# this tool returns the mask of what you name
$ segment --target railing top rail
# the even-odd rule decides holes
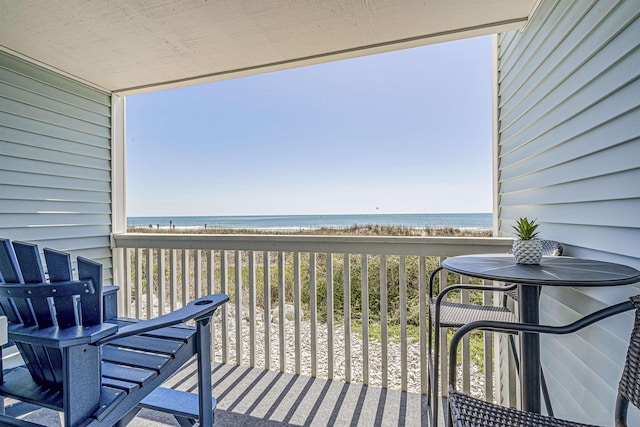
[[[368,254],[438,256],[454,256],[475,253],[503,253],[511,249],[513,239],[501,237],[458,237],[352,236],[279,235],[243,234],[206,234],[144,233],[121,233],[112,235],[112,248],[198,249],[211,250],[295,251],[300,252]]]

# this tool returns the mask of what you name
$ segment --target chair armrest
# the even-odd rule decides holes
[[[62,348],[85,344],[92,344],[109,335],[114,334],[117,330],[117,325],[113,324],[104,323],[87,327],[81,326],[66,328],[62,329],[54,326],[45,328],[40,328],[37,326],[30,326],[26,327],[20,324],[10,324],[8,327],[8,335],[10,340],[17,342],[41,345],[46,347],[57,348]]]
[[[572,333],[584,328],[608,317],[635,309],[634,304],[630,301],[626,301],[597,311],[581,318],[570,324],[558,326],[488,321],[479,321],[471,322],[459,328],[454,335],[451,341],[449,359],[449,382],[450,386],[455,386],[456,382],[456,376],[457,348],[464,335],[474,330],[483,330],[496,332],[513,333],[523,332],[540,333],[559,335]]]
[[[517,283],[513,283],[506,286],[487,286],[483,285],[463,284],[457,284],[448,286],[439,293],[436,299],[436,304],[439,305],[441,300],[450,292],[457,289],[464,290],[491,291],[506,291],[515,289],[518,285]]]
[[[199,320],[210,317],[217,308],[228,301],[229,297],[224,294],[215,294],[200,298],[189,303],[184,307],[172,312],[156,318],[139,322],[120,328],[118,332],[99,341],[95,344],[101,345],[117,339],[140,334],[154,330],[179,324],[184,323],[192,319]]]
[[[53,326],[41,328],[37,326],[27,326],[15,323],[8,326],[8,335],[9,339],[16,342],[34,344],[54,348],[63,348],[77,345],[93,343],[106,336],[117,332],[117,326],[109,324],[101,324],[90,326],[82,326],[63,328]],[[76,295],[95,294],[95,289],[92,279],[71,281],[51,283],[41,283],[25,285],[19,284],[0,284],[0,296],[6,298],[25,298],[70,297]]]
[[[505,291],[512,290],[516,288],[518,284],[516,283],[510,283],[509,285],[501,286],[488,286],[484,285],[462,284],[451,285],[441,289],[436,298],[436,304],[439,304],[439,300],[441,300],[450,292],[457,289],[471,290],[484,291]],[[431,273],[429,281],[429,298],[433,300],[433,280],[438,272],[444,269],[443,267],[439,267]]]

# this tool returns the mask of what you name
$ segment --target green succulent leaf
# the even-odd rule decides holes
[[[511,227],[515,230],[517,237],[521,240],[531,240],[537,237],[537,235],[540,233],[536,231],[539,225],[536,223],[536,219],[530,220],[525,217],[524,218],[520,218],[516,221],[516,225]]]

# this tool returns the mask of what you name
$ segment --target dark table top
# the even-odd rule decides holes
[[[517,264],[512,254],[487,254],[485,255],[471,255],[448,258],[441,263],[443,267],[452,272],[483,279],[507,282],[513,282],[537,285],[568,286],[592,286],[621,285],[633,283],[640,281],[640,271],[628,266],[602,261],[560,256],[550,257],[544,257],[538,265]]]

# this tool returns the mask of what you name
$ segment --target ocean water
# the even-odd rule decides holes
[[[193,216],[127,217],[127,223],[128,227],[177,228],[226,228],[251,229],[302,230],[316,229],[324,227],[333,228],[345,228],[355,225],[379,225],[402,226],[413,228],[492,228],[492,213],[453,213],[451,214],[366,214],[354,215],[350,214],[338,215],[276,215],[254,216]]]

